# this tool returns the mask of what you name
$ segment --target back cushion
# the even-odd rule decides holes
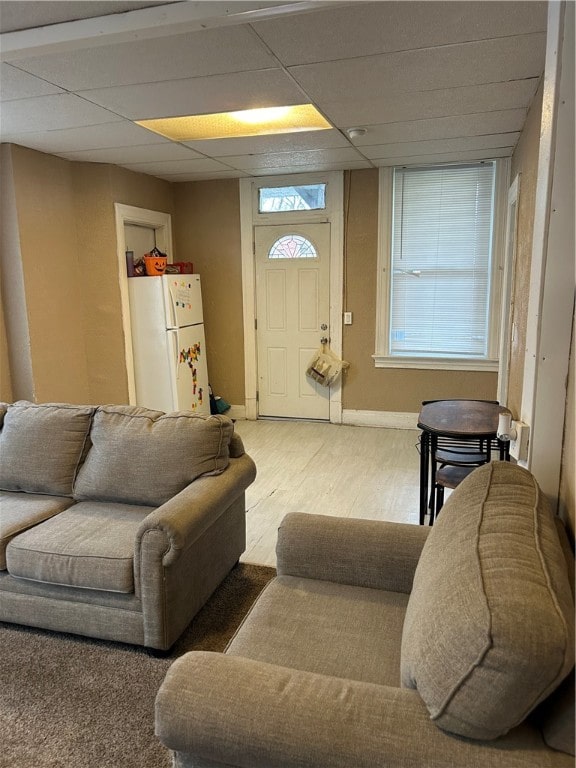
[[[417,689],[437,725],[446,731],[477,739],[495,739],[518,724],[559,685],[574,664],[574,605],[554,518],[531,473],[508,462],[494,462],[475,470],[451,495],[427,539],[416,573],[404,624],[401,665],[402,685]]]
[[[0,489],[7,491],[20,491],[61,496],[71,496],[74,481],[88,437],[94,408],[62,404],[34,404],[23,400],[7,407],[0,435]]]
[[[229,446],[234,424],[226,417],[217,415],[206,417],[187,412],[163,413],[142,408],[127,406],[102,406],[96,411],[90,436],[92,445],[78,476],[74,489],[74,498],[78,500],[98,500],[157,506],[161,505],[202,474],[216,474],[222,472],[229,464]]]

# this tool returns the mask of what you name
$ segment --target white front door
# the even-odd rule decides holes
[[[309,361],[320,345],[323,337],[330,338],[330,305],[329,295],[330,277],[330,223],[314,223],[305,225],[255,226],[257,348],[259,415],[326,420],[330,418],[330,391],[305,375]]]

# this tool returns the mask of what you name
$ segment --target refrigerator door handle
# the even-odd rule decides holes
[[[177,329],[171,329],[166,333],[169,341],[170,353],[170,359],[171,363],[174,367],[174,371],[172,379],[173,385],[173,391],[175,392],[175,386],[176,382],[179,378],[180,368],[180,355],[179,334]]]
[[[176,306],[176,299],[171,285],[165,274],[162,278],[165,298],[166,320],[167,328],[173,328],[178,326]]]
[[[180,330],[176,329],[175,334],[176,349],[175,358],[175,380],[179,380],[180,368],[180,336],[179,331]]]

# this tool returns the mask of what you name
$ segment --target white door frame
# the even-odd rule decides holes
[[[548,29],[535,210],[521,415],[521,419],[531,426],[527,465],[536,477],[543,491],[556,506],[558,502],[565,416],[566,392],[574,302],[574,3],[554,2],[548,4]]]
[[[240,180],[240,205],[243,301],[246,419],[258,419],[257,388],[257,375],[255,273],[253,227],[259,225],[294,223],[329,222],[331,226],[330,269],[330,346],[337,356],[342,356],[342,324],[343,242],[343,172],[316,173],[274,177],[270,176]],[[319,211],[272,214],[257,214],[257,189],[263,186],[287,185],[297,183],[322,183],[327,183],[326,209]],[[330,388],[330,423],[342,423],[342,404],[341,381],[335,386]]]
[[[163,252],[168,254],[168,262],[173,261],[171,217],[169,214],[117,203],[114,203],[117,241],[118,274],[121,299],[121,307],[126,367],[129,401],[132,405],[136,403],[136,393],[132,344],[130,308],[126,262],[126,246],[124,225],[129,224],[143,226],[154,229],[157,247]]]
[[[508,192],[506,222],[506,235],[501,301],[502,310],[501,314],[500,341],[497,399],[501,405],[507,405],[511,346],[514,338],[513,313],[514,291],[514,279],[516,259],[518,212],[518,204],[520,181],[521,174],[517,174],[511,185]]]

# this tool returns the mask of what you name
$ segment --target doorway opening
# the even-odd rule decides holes
[[[151,244],[167,255],[170,263],[173,259],[171,218],[169,214],[117,203],[115,204],[118,269],[126,366],[129,400],[132,405],[136,404],[136,392],[132,343],[132,332],[126,255],[126,251],[142,248],[146,249]]]

